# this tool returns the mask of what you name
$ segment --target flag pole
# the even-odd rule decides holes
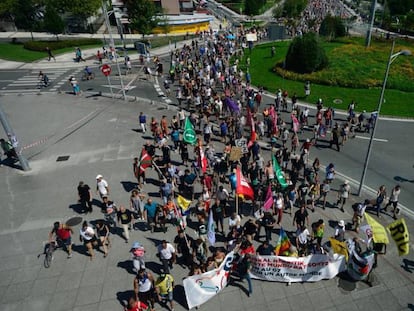
[[[236,189],[235,195],[236,193],[236,210],[238,216],[239,214],[239,206],[237,190]]]
[[[152,163],[155,168],[156,168],[157,172],[161,175],[163,179],[167,179],[166,178],[163,174],[160,169],[154,161],[152,159]]]

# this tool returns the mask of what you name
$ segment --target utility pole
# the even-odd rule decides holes
[[[24,171],[30,171],[31,169],[27,160],[22,154],[22,151],[20,147],[19,143],[13,130],[9,123],[5,113],[4,113],[3,109],[0,104],[0,122],[1,122],[5,132],[6,132],[11,144],[16,152],[19,161],[21,166]]]
[[[370,47],[372,32],[373,27],[375,19],[375,14],[377,1],[376,0],[372,0],[371,13],[370,19],[370,23],[368,27],[366,39],[366,48],[368,48]]]

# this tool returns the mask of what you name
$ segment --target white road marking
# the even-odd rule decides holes
[[[370,137],[356,135],[355,138],[363,139],[366,140],[370,140]],[[383,142],[388,142],[388,140],[387,139],[375,138],[374,137],[374,141]]]

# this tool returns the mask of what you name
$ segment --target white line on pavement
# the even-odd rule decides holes
[[[368,137],[356,135],[355,138],[363,139],[366,140],[370,140],[370,137]],[[388,142],[388,140],[387,139],[375,138],[374,139],[375,141],[382,142]]]

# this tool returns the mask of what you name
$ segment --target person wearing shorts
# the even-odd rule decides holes
[[[160,274],[160,275],[155,284],[155,287],[159,302],[164,302],[168,301],[170,306],[170,310],[174,310],[173,294],[174,284],[174,278],[169,274],[164,272],[163,270]]]

